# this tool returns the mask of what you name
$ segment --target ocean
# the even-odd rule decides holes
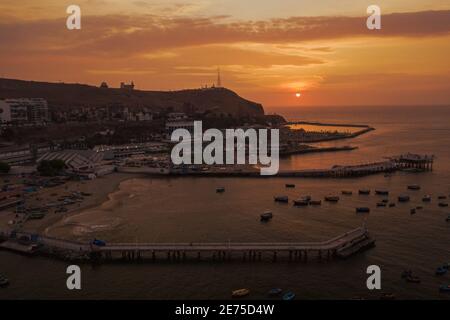
[[[389,177],[378,175],[353,179],[253,178],[134,178],[123,182],[105,203],[75,216],[48,230],[77,239],[91,239],[95,237],[116,242],[209,242],[244,241],[261,242],[325,240],[365,224],[376,241],[376,247],[345,260],[319,261],[311,256],[308,262],[244,262],[236,258],[231,262],[193,261],[169,263],[161,259],[158,263],[82,265],[82,291],[70,291],[66,289],[66,274],[67,262],[39,257],[28,257],[0,251],[0,273],[6,274],[12,283],[7,289],[0,289],[0,299],[229,299],[231,290],[248,287],[251,291],[249,299],[266,299],[268,290],[278,288],[295,292],[297,299],[349,299],[353,297],[376,299],[384,292],[392,292],[400,299],[449,299],[449,295],[439,293],[439,285],[450,284],[450,274],[439,278],[434,274],[437,267],[450,261],[450,224],[445,221],[450,211],[437,205],[439,195],[450,196],[450,107],[302,107],[298,108],[269,108],[266,112],[277,112],[292,120],[365,124],[372,126],[377,130],[354,139],[320,143],[325,146],[353,145],[360,148],[352,151],[298,155],[281,159],[281,169],[329,168],[334,165],[352,164],[379,161],[385,157],[407,152],[432,154],[436,156],[434,171],[418,174],[398,172]],[[306,194],[320,200],[327,194],[338,194],[342,190],[353,190],[353,196],[342,196],[338,204],[323,203],[321,207],[296,208],[291,205],[273,203],[273,196],[286,194],[292,199]],[[377,208],[375,204],[383,198],[375,195],[363,196],[356,194],[361,188],[389,190],[392,202],[401,194],[410,194],[411,202],[391,208]],[[382,291],[369,291],[366,286],[366,268],[371,265],[379,265],[382,271]],[[408,283],[401,279],[401,272],[409,268],[422,280],[420,284]],[[259,215],[268,209],[274,213],[274,219],[270,223],[260,224]],[[355,214],[355,208],[361,206],[371,207],[371,214]],[[426,193],[434,196],[431,203],[423,204],[421,200]],[[409,184],[419,184],[423,188],[419,191],[407,191]],[[425,207],[414,215],[410,215],[410,209],[419,205]],[[215,190],[219,185],[227,188],[225,193],[217,194]],[[296,189],[285,189],[285,183],[296,183]]]

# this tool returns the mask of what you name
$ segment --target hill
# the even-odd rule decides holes
[[[50,108],[67,108],[81,106],[87,106],[96,107],[122,105],[130,108],[141,107],[146,107],[156,111],[163,110],[183,111],[184,106],[188,105],[196,111],[212,111],[239,116],[260,116],[265,114],[262,105],[242,98],[234,92],[225,88],[196,89],[176,91],[154,91],[132,90],[112,88],[101,88],[89,85],[28,81],[0,78],[0,99],[11,98],[43,98],[48,101]]]

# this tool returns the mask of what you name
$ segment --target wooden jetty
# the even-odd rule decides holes
[[[435,155],[421,155],[417,154],[407,153],[397,156],[389,157],[390,161],[394,162],[399,168],[405,169],[415,169],[423,171],[433,171],[433,164],[435,159]]]
[[[228,261],[234,259],[240,259],[244,261],[260,261],[269,259],[274,262],[278,259],[292,261],[307,261],[309,257],[315,257],[319,259],[346,258],[366,248],[373,246],[375,242],[364,226],[350,231],[326,241],[318,242],[269,242],[265,243],[253,242],[242,242],[236,243],[232,242],[212,243],[108,243],[102,247],[91,244],[47,237],[36,237],[36,253],[51,255],[70,260],[83,260],[106,261],[120,260],[124,261],[161,260],[171,261],[196,260]],[[0,248],[14,250],[14,246],[10,246],[14,239],[10,239],[0,244]]]

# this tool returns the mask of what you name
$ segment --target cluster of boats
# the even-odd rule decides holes
[[[232,297],[235,298],[240,298],[248,296],[250,294],[250,290],[245,288],[243,289],[239,289],[232,291]],[[274,297],[279,297],[283,292],[284,291],[280,288],[272,288],[267,294],[268,296],[273,298]],[[281,297],[281,299],[287,301],[294,300],[295,298],[295,293],[289,291],[289,292],[284,293]]]

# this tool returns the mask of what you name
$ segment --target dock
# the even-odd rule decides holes
[[[120,260],[125,261],[154,261],[158,260],[171,261],[199,260],[218,261],[230,261],[236,259],[244,261],[265,261],[269,260],[274,262],[278,260],[297,261],[307,261],[309,257],[315,257],[320,260],[330,260],[334,258],[346,258],[366,248],[373,246],[375,242],[365,227],[360,227],[326,241],[318,242],[228,242],[206,243],[108,243],[103,246],[97,246],[85,243],[47,237],[35,236],[34,253],[54,256],[68,260],[91,260],[101,262]],[[0,248],[14,251],[13,238],[0,243]],[[25,253],[21,249],[19,253]]]

